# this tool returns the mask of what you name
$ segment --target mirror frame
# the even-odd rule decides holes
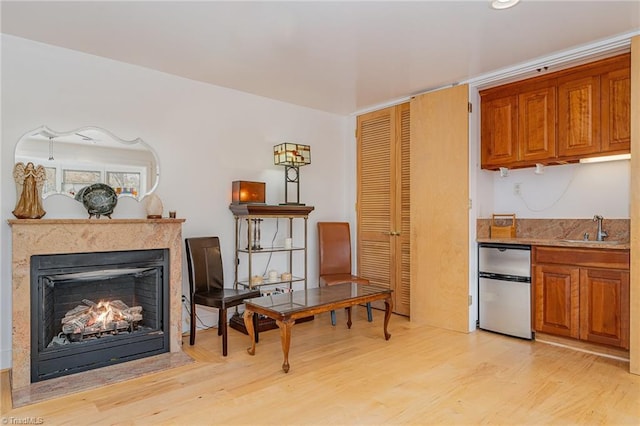
[[[21,161],[17,159],[20,143],[27,138],[39,134],[47,138],[83,137],[82,133],[87,131],[98,132],[103,134],[114,142],[127,146],[139,145],[144,148],[152,154],[155,165],[155,170],[152,170],[149,177],[156,179],[150,189],[143,194],[131,197],[140,202],[148,195],[154,193],[158,186],[160,178],[160,174],[159,157],[153,148],[147,143],[139,137],[131,140],[125,140],[115,135],[110,131],[100,127],[92,126],[88,126],[80,127],[70,131],[60,132],[53,130],[45,125],[43,125],[38,128],[34,129],[23,134],[18,141],[14,149],[14,163]],[[44,199],[52,195],[65,195],[73,198],[73,194],[68,194],[64,192],[49,193],[41,197]],[[46,157],[42,163],[46,168]]]

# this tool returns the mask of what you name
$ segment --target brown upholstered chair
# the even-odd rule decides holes
[[[196,305],[202,305],[217,308],[219,313],[218,326],[218,335],[222,335],[223,356],[227,356],[227,309],[242,304],[244,299],[260,297],[260,290],[251,290],[224,288],[222,257],[218,237],[197,237],[185,239],[189,281],[191,310],[190,315],[190,345],[194,345],[196,330]]]
[[[319,285],[326,286],[349,282],[354,282],[360,284],[369,284],[369,280],[352,274],[351,250],[350,227],[348,222],[317,222],[319,249]],[[368,320],[372,321],[371,303],[367,303],[367,310]],[[332,325],[336,325],[336,320],[335,311],[331,311],[331,319]]]

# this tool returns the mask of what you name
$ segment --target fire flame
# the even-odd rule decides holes
[[[103,325],[114,320],[114,315],[109,302],[107,301],[100,301],[97,308],[100,313],[100,315],[96,318],[95,322],[102,322]]]
[[[98,324],[103,327],[107,324],[111,322],[122,320],[122,316],[113,310],[111,305],[109,301],[99,301],[95,309],[99,314],[91,321],[86,325],[89,326],[96,324]]]

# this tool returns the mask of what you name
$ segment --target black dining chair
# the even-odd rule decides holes
[[[196,305],[202,305],[217,308],[219,313],[218,326],[218,335],[222,335],[223,356],[227,356],[227,309],[242,304],[245,299],[260,297],[260,291],[256,289],[236,289],[224,287],[222,256],[221,255],[219,237],[196,237],[185,239],[189,281],[191,309],[190,316],[190,345],[194,345],[196,330]],[[257,327],[255,331],[257,339]]]

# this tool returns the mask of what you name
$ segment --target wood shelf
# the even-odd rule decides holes
[[[314,210],[314,206],[294,205],[277,205],[255,204],[239,204],[231,203],[229,208],[235,216],[277,217],[304,217]]]

